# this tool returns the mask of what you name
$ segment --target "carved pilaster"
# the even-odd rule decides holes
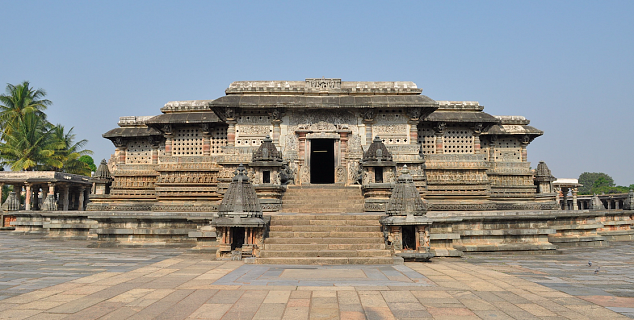
[[[170,125],[164,125],[161,130],[164,134],[165,142],[165,155],[167,156],[171,156],[172,154],[172,147],[173,131],[173,127]]]
[[[435,144],[436,150],[436,154],[443,154],[444,152],[443,138],[445,129],[446,127],[446,123],[444,122],[437,122],[433,127],[434,133],[435,131],[436,141],[436,146]]]
[[[373,137],[372,127],[376,113],[375,109],[370,108],[362,111],[363,121],[365,125],[366,141],[366,145],[368,145],[372,143]]]
[[[523,135],[521,138],[520,142],[521,146],[521,158],[522,162],[526,162],[527,160],[527,146],[530,142],[530,139],[528,135]]]
[[[211,139],[210,141],[211,136],[210,131],[209,124],[206,123],[201,125],[202,136],[203,144],[202,146],[203,156],[208,156],[210,155],[211,145]]]

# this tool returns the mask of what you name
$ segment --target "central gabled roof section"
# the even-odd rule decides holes
[[[437,103],[428,97],[421,95],[422,89],[417,88],[415,83],[407,81],[385,82],[369,82],[341,81],[341,79],[307,79],[303,81],[241,81],[233,82],[226,91],[227,95],[210,102],[210,107],[253,108],[297,108],[322,109],[345,108],[391,108],[416,107],[437,108]]]

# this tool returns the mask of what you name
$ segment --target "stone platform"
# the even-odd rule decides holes
[[[246,265],[239,261],[214,261],[213,255],[186,253],[186,249],[144,248],[88,249],[90,241],[45,239],[41,237],[0,233],[0,319],[623,319],[634,318],[634,297],[633,288],[634,242],[615,243],[611,248],[571,248],[561,250],[561,254],[526,255],[471,255],[461,258],[437,258],[431,263],[411,263],[389,266],[332,266]],[[594,272],[596,265],[601,266],[599,273]],[[593,261],[593,267],[588,267],[587,260]]]

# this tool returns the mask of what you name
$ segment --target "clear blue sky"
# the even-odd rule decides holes
[[[312,77],[331,77],[349,81],[414,81],[426,95],[436,100],[474,100],[485,106],[485,112],[495,115],[523,115],[546,134],[529,145],[529,158],[534,168],[539,160],[545,160],[556,177],[575,178],[584,171],[609,173],[621,186],[634,183],[633,155],[634,85],[634,1],[423,1],[283,2],[269,1],[237,2],[185,1],[0,1],[0,85],[28,80],[37,88],[44,88],[53,104],[47,112],[51,121],[75,128],[78,137],[88,139],[96,161],[110,156],[115,147],[100,135],[115,127],[120,115],[156,115],[165,103],[173,100],[214,99],[222,95],[229,84],[237,80],[301,80]]]

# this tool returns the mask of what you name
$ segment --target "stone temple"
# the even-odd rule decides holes
[[[321,78],[302,81],[239,81],[231,83],[223,96],[214,100],[168,101],[159,115],[121,117],[118,126],[102,135],[113,142],[116,149],[107,166],[104,161],[93,180],[93,191],[84,213],[75,213],[76,228],[68,228],[70,234],[121,244],[157,243],[189,245],[215,251],[218,257],[228,257],[241,251],[241,257],[253,257],[257,263],[295,263],[305,258],[308,263],[391,263],[396,255],[408,259],[427,259],[433,255],[450,256],[472,251],[529,250],[554,250],[558,245],[575,244],[600,245],[611,239],[632,238],[630,203],[619,211],[583,210],[561,210],[552,174],[543,161],[533,169],[527,159],[527,146],[544,132],[529,125],[530,121],[522,116],[495,116],[484,112],[484,107],[475,101],[436,101],[424,95],[413,81],[363,82]],[[20,218],[15,229],[34,231],[32,213],[29,227],[19,228]]]

